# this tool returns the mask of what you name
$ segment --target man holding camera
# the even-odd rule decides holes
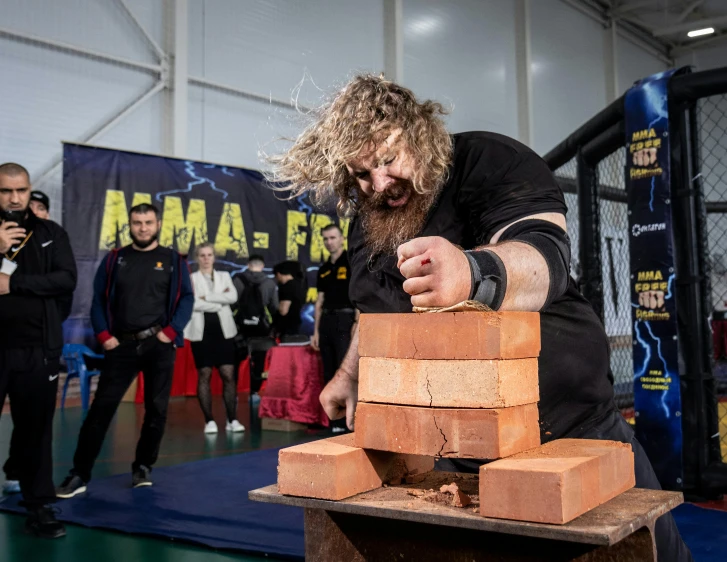
[[[9,395],[16,438],[22,444],[13,460],[17,463],[23,503],[29,513],[25,529],[34,535],[46,538],[57,538],[65,535],[65,527],[56,520],[49,504],[56,500],[52,476],[52,425],[57,393],[59,365],[63,345],[62,322],[68,313],[77,278],[76,265],[67,234],[60,226],[51,221],[38,219],[29,209],[31,188],[28,171],[17,163],[0,164],[0,252],[2,259],[0,274],[0,396]]]

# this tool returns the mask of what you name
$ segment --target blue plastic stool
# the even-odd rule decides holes
[[[63,348],[62,358],[67,368],[67,375],[62,393],[61,404],[61,409],[65,408],[64,407],[69,381],[73,378],[79,377],[82,403],[82,408],[84,412],[88,411],[90,399],[90,378],[95,375],[99,375],[101,371],[97,370],[88,371],[85,362],[85,357],[89,357],[99,359],[103,359],[104,355],[96,354],[86,346],[81,344],[65,344]]]

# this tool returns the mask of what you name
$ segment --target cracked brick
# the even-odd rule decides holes
[[[429,456],[439,456],[455,458],[472,458],[495,459],[508,456],[540,445],[537,404],[533,404],[495,409],[465,409],[414,407],[367,403],[359,402],[356,414],[356,430],[354,434],[354,445],[362,448]]]
[[[362,357],[359,362],[359,401],[417,406],[469,408],[500,408],[538,402],[539,397],[538,372],[538,360],[534,358],[513,360],[435,360],[389,359]]]

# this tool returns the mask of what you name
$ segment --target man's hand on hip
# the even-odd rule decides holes
[[[461,250],[442,237],[424,237],[414,239],[400,246],[397,251],[399,270],[406,279],[402,287],[411,297],[412,306],[423,307],[444,307],[453,305],[468,299],[471,291],[471,273],[468,259]]]
[[[111,337],[111,338],[107,340],[102,344],[105,351],[110,351],[114,349],[120,345],[120,344],[119,340],[115,337]]]
[[[172,343],[172,340],[168,337],[161,331],[156,334],[156,336],[162,343],[166,343],[167,344]]]
[[[0,254],[4,254],[9,252],[13,246],[23,241],[26,235],[26,229],[18,227],[17,223],[11,221],[7,221],[0,224]]]
[[[352,432],[354,428],[354,415],[357,402],[358,388],[358,382],[352,378],[350,374],[340,368],[321,393],[319,400],[329,418],[333,420],[339,419],[345,416],[347,426]]]

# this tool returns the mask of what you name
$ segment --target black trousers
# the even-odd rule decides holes
[[[602,421],[590,429],[574,433],[565,437],[570,438],[595,439],[617,441],[630,444],[634,453],[635,477],[636,487],[648,489],[661,490],[660,484],[645,451],[635,437],[634,431],[617,410],[613,411]],[[658,519],[655,526],[655,539],[657,550],[658,562],[694,562],[688,548],[681,538],[672,515],[668,513]],[[453,459],[442,459],[437,464],[437,470],[468,472],[477,472],[482,462]]]
[[[340,311],[324,312],[321,317],[319,327],[319,344],[323,367],[325,384],[330,381],[341,364],[350,345],[351,339],[351,331],[355,318],[355,313]],[[346,428],[346,422],[344,418],[331,421],[331,427],[337,427]]]
[[[154,336],[141,341],[126,341],[105,354],[106,358],[92,405],[82,426],[74,458],[74,467],[71,472],[86,482],[90,481],[93,466],[102,446],[105,435],[121,400],[140,370],[144,373],[144,394],[145,414],[132,471],[142,465],[150,468],[156,462],[165,427],[176,352],[174,345],[161,342]]]
[[[267,352],[270,348],[274,347],[275,343],[273,339],[269,337],[252,337],[247,340],[248,349],[250,358],[250,391],[251,395],[259,391],[263,381],[262,377],[264,372],[264,365]]]
[[[23,504],[30,509],[56,501],[54,484],[52,478],[52,426],[58,385],[59,359],[47,359],[41,346],[15,349],[0,349],[0,396],[9,396],[11,403],[11,413],[14,426],[11,442],[11,470],[16,470],[23,496]]]
[[[6,480],[12,480],[19,481],[20,477],[21,469],[19,465],[19,457],[21,442],[18,431],[14,428],[12,432],[8,456],[7,460],[3,466],[3,470],[6,476]],[[0,410],[1,412],[4,400],[0,400]]]
[[[319,327],[319,343],[324,372],[324,379],[326,383],[330,381],[341,364],[350,345],[351,339],[351,332],[355,319],[355,313],[339,311],[324,312],[321,317]]]

